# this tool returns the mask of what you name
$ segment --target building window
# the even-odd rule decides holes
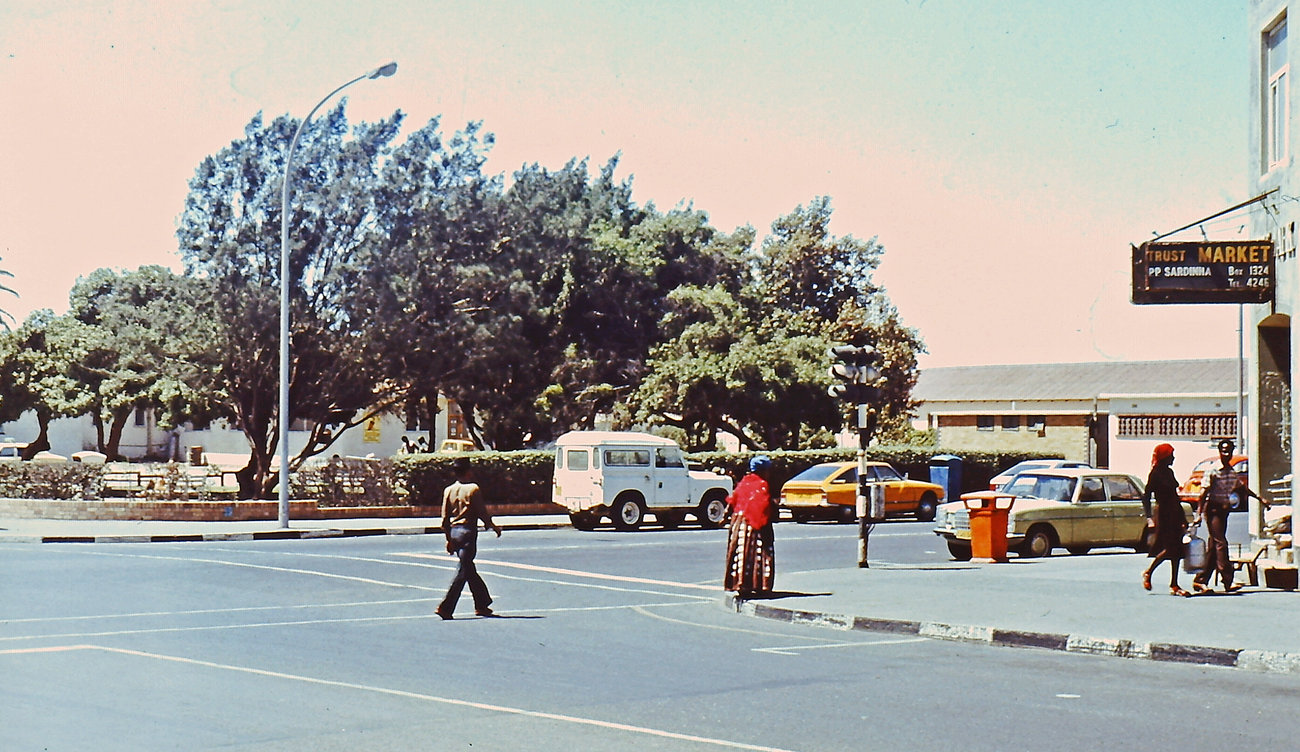
[[[1006,415],[1002,417],[1002,431],[1018,431],[1020,427],[1020,415]]]
[[[1288,82],[1289,64],[1287,57],[1287,30],[1286,18],[1284,17],[1263,34],[1263,69],[1265,84],[1262,118],[1263,126],[1262,142],[1265,171],[1271,170],[1284,162],[1288,155],[1289,126],[1288,122],[1289,102]]]
[[[1032,431],[1041,432],[1045,430],[1045,416],[1041,415],[1032,415],[1027,417],[1027,427]]]
[[[137,407],[134,413],[134,425],[138,427],[142,427],[147,425],[147,417],[146,408],[142,407]]]
[[[993,416],[981,415],[976,417],[976,426],[978,431],[993,431],[995,423]]]

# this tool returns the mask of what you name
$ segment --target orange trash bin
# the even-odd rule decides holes
[[[982,491],[963,495],[961,499],[968,512],[971,535],[971,548],[972,560],[995,562],[1004,562],[1008,561],[1007,550],[1007,531],[1009,512],[1014,502],[1014,495],[991,491]]]

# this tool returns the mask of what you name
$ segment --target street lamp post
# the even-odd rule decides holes
[[[289,404],[289,290],[288,209],[291,181],[293,156],[301,133],[317,110],[338,93],[349,86],[363,80],[391,76],[396,72],[397,63],[390,62],[336,88],[316,104],[298,126],[291,141],[285,160],[281,210],[280,275],[280,326],[278,443],[279,465],[278,488],[278,516],[280,527],[285,528],[289,527],[289,452],[288,448]]]

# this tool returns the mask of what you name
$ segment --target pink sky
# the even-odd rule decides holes
[[[1061,2],[964,3],[946,0],[805,3],[663,2],[394,2],[373,5],[342,1],[172,2],[10,0],[0,7],[0,256],[21,299],[0,292],[0,306],[21,319],[37,307],[63,311],[74,280],[98,267],[179,266],[173,229],[196,165],[237,137],[254,113],[302,115],[333,87],[391,59],[401,66],[393,78],[363,82],[348,90],[351,120],[375,120],[401,108],[416,126],[441,113],[445,131],[479,118],[498,138],[488,169],[508,173],[526,161],[557,167],[575,155],[599,164],[621,150],[621,176],[634,175],[635,200],[667,208],[687,199],[726,231],[747,223],[764,232],[773,219],[820,194],[833,197],[835,233],[878,238],[887,251],[879,276],[908,324],[919,329],[930,350],[922,366],[1236,356],[1235,306],[1130,306],[1128,246],[1246,199],[1248,45],[1244,2],[1202,3]],[[1212,237],[1239,238],[1240,214],[1206,226]]]

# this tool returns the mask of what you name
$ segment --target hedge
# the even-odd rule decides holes
[[[316,499],[321,506],[381,506],[385,505],[440,506],[442,489],[454,480],[454,460],[468,455],[492,505],[550,503],[553,451],[538,450],[473,452],[467,455],[437,454],[398,455],[390,460],[343,460],[303,469],[293,474],[291,489],[294,498]],[[103,466],[77,463],[44,464],[0,463],[0,498],[96,499],[104,496]],[[776,487],[813,464],[856,460],[856,449],[827,449],[764,452],[773,462],[772,484]],[[1016,462],[1045,455],[1003,452],[967,452],[963,458],[962,492],[986,489],[990,478]],[[871,446],[867,451],[867,460],[888,462],[901,473],[920,480],[928,480],[930,458],[943,453],[932,448],[901,446]],[[686,455],[693,468],[719,469],[737,480],[744,474],[754,453],[707,452]],[[169,476],[181,469],[172,462],[158,468]],[[200,499],[202,493],[185,495]]]

